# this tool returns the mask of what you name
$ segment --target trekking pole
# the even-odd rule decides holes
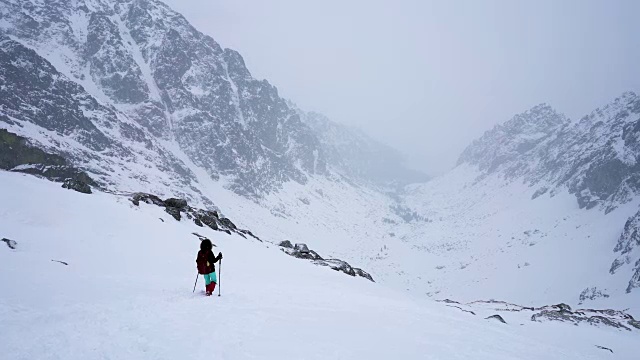
[[[193,291],[191,292],[195,292],[195,290],[197,283],[199,275],[199,273],[197,273],[196,279],[194,285]]]
[[[220,259],[219,271],[218,278],[218,285],[219,293],[218,295],[220,298],[221,294],[221,271],[222,259]]]

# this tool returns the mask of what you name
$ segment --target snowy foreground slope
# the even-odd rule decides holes
[[[144,204],[136,208],[124,197],[101,193],[87,195],[61,189],[58,184],[20,174],[0,172],[0,235],[17,241],[14,251],[0,242],[0,321],[3,330],[0,339],[0,357],[4,359],[104,359],[108,358],[155,359],[197,358],[238,359],[327,359],[387,359],[391,357],[421,359],[632,359],[636,356],[637,332],[546,322],[527,322],[514,316],[505,316],[508,325],[463,313],[457,309],[395,291],[360,278],[354,278],[286,256],[273,245],[196,227],[189,221],[177,222],[159,208]],[[222,297],[204,297],[200,281],[196,294],[192,294],[198,239],[192,235],[193,230],[210,237],[225,256],[221,273]],[[600,349],[596,345],[611,348],[615,353]]]

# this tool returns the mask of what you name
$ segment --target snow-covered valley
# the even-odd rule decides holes
[[[502,313],[507,324],[485,318],[494,312],[478,310],[475,316],[426,298],[413,296],[361,278],[355,278],[287,256],[274,245],[197,227],[189,221],[178,222],[159,208],[145,204],[136,207],[126,197],[102,193],[88,195],[62,189],[57,184],[25,175],[0,172],[1,235],[17,242],[13,250],[0,242],[0,260],[3,270],[0,274],[0,322],[3,326],[0,348],[5,359],[113,358],[162,359],[212,357],[224,359],[322,358],[360,359],[365,358],[482,359],[634,359],[638,332],[558,322],[533,322],[516,313]],[[211,238],[224,257],[220,273],[221,297],[203,297],[201,278],[195,293],[191,294],[195,273],[195,256],[199,243],[194,231]],[[596,346],[613,349],[613,354]]]

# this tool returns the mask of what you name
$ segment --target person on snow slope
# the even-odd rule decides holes
[[[209,239],[201,240],[200,248],[196,260],[198,270],[199,274],[204,274],[206,295],[209,296],[214,292],[217,283],[217,279],[214,264],[222,259],[222,255],[220,252],[217,257],[213,254],[212,249],[213,245]]]

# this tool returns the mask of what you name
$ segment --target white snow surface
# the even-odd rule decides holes
[[[637,333],[590,326],[529,322],[516,316],[505,316],[506,324],[471,315],[422,297],[412,295],[287,256],[275,246],[197,227],[188,221],[177,222],[160,208],[146,204],[136,207],[124,197],[102,193],[87,195],[63,189],[58,184],[21,174],[0,172],[0,235],[18,242],[15,251],[0,242],[0,323],[3,331],[0,337],[0,359],[188,359],[204,358],[227,359],[387,359],[391,357],[409,359],[636,359]],[[191,292],[195,275],[195,258],[199,243],[192,231],[210,237],[224,256],[221,273],[222,296],[205,297],[202,293],[203,283],[201,278],[195,294]],[[611,348],[614,352],[598,349],[596,345]]]

